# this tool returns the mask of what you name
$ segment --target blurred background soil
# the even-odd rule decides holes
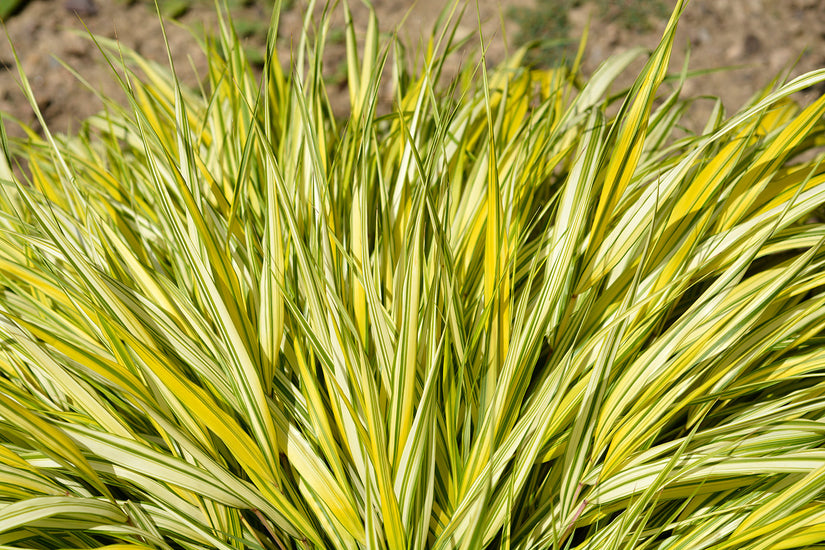
[[[101,53],[88,36],[88,32],[115,39],[151,59],[168,65],[163,35],[153,2],[129,0],[17,0],[14,12],[1,14],[10,41],[0,39],[0,110],[38,131],[42,131],[19,85],[11,42],[31,83],[38,104],[51,131],[75,132],[84,118],[97,112],[102,105],[95,93],[124,97]],[[691,0],[680,24],[670,70],[678,72],[689,52],[690,70],[729,68],[690,79],[684,87],[684,94],[721,96],[729,114],[776,77],[783,78],[825,66],[825,0]],[[674,0],[480,0],[469,3],[458,34],[474,34],[473,45],[478,45],[477,21],[481,20],[489,66],[500,61],[521,44],[531,40],[542,43],[529,57],[533,63],[548,66],[570,57],[587,24],[591,29],[583,64],[586,75],[608,56],[636,46],[656,47]],[[196,39],[218,28],[212,0],[159,0],[166,19],[166,34],[179,78],[193,87],[206,72],[206,61]],[[372,0],[383,33],[396,31],[412,52],[431,31],[444,0]],[[272,7],[272,0],[230,2],[233,18],[250,57],[260,61]],[[343,15],[339,5],[330,31],[325,61],[325,72],[334,109],[344,115],[347,103]],[[292,0],[281,15],[279,42],[283,61],[288,63],[290,47],[297,39],[306,7],[302,0]],[[368,12],[361,2],[351,2],[358,32],[365,30]],[[465,53],[451,59],[447,71],[456,71],[461,63],[477,63],[478,56]],[[712,104],[699,104],[692,115],[700,128]],[[821,86],[798,97],[804,103],[825,91]],[[60,61],[81,74],[93,91],[80,82]],[[13,125],[8,125],[11,135],[22,135]],[[632,82],[632,74],[623,79],[624,85]]]

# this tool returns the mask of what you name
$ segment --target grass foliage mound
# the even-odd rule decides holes
[[[76,135],[2,139],[0,197],[0,546],[6,548],[216,549],[356,548],[385,549],[780,549],[825,547],[825,226],[819,216],[825,203],[824,97],[803,108],[790,95],[825,80],[825,70],[775,84],[730,118],[718,103],[702,132],[684,132],[678,124],[693,99],[678,96],[683,75],[667,76],[668,63],[681,3],[632,88],[617,94],[610,85],[643,51],[613,57],[586,79],[573,67],[533,72],[520,65],[521,52],[496,70],[470,64],[450,86],[436,86],[455,29],[445,22],[414,71],[407,70],[399,43],[381,44],[373,18],[359,47],[352,24],[347,33],[350,116],[342,122],[331,114],[320,63],[328,20],[308,20],[289,71],[277,63],[275,17],[262,79],[256,80],[228,20],[205,46],[211,65],[204,90],[181,89],[172,72],[101,40],[114,68],[127,67],[125,107],[112,101]],[[396,93],[392,113],[376,114],[379,80]]]

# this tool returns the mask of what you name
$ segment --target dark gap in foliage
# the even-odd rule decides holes
[[[783,264],[792,262],[797,257],[807,251],[806,249],[791,249],[779,253],[762,256],[757,258],[750,264],[745,273],[744,278],[746,279],[755,275],[762,273],[767,270],[778,267]]]

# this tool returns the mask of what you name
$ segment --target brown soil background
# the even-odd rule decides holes
[[[729,113],[738,108],[755,92],[776,77],[794,76],[809,70],[825,67],[825,0],[691,0],[681,21],[670,70],[679,70],[689,50],[691,70],[736,67],[689,80],[683,91],[690,96],[706,94],[721,97]],[[78,15],[70,9],[88,6],[91,0],[33,0],[20,12],[3,23],[31,84],[38,104],[51,131],[76,132],[82,120],[101,109],[101,101],[57,60],[62,60],[83,76],[92,87],[106,95],[123,96],[101,54],[84,32],[116,39],[151,59],[168,63],[157,14],[146,4],[107,0],[95,1],[96,12]],[[591,31],[585,58],[585,73],[592,72],[605,57],[634,46],[655,47],[667,21],[654,18],[651,30],[641,33],[627,30],[614,21],[603,18],[593,6],[585,5],[570,12],[574,40],[589,21]],[[177,72],[184,82],[193,86],[205,72],[206,62],[190,28],[197,25],[214,32],[217,24],[212,4],[196,5],[175,23],[165,25]],[[489,43],[488,60],[491,64],[502,60],[513,47],[518,27],[505,16],[508,6],[530,6],[534,0],[478,0],[478,14],[473,1],[459,27],[460,33],[472,33],[477,27],[477,16],[482,22],[483,35]],[[373,0],[382,32],[397,31],[412,50],[422,35],[427,35],[443,5],[443,0]],[[41,130],[20,88],[11,47],[7,41],[0,39],[0,110],[35,129]],[[299,1],[281,16],[280,48],[288,56],[290,40],[299,33],[305,4]],[[265,21],[271,14],[260,4],[233,12],[234,18]],[[345,56],[345,45],[340,41],[328,45],[326,68],[335,67]],[[335,110],[346,109],[345,83],[330,90]],[[360,2],[351,2],[358,30],[365,30],[367,12]],[[800,95],[802,103],[825,92],[825,86]],[[462,62],[476,62],[475,58],[457,56],[447,66],[453,70]],[[247,39],[249,47],[256,47],[260,38],[253,36]],[[343,23],[341,7],[332,28]],[[7,125],[12,136],[21,134],[13,125]],[[693,115],[701,125],[702,108]]]

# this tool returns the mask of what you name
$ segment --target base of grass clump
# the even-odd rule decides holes
[[[346,32],[351,115],[341,125],[331,114],[320,61],[330,21],[309,19],[289,72],[276,63],[277,6],[261,81],[256,80],[228,22],[208,44],[209,92],[184,89],[170,72],[101,40],[113,64],[126,63],[128,106],[112,102],[77,135],[2,141],[0,209],[0,545],[24,548],[557,548],[736,549],[817,547],[825,541],[825,453],[822,424],[825,414],[825,226],[809,216],[825,204],[825,168],[822,164],[824,97],[801,109],[791,95],[825,80],[825,71],[810,73],[768,91],[730,118],[718,106],[703,132],[685,137],[676,131],[689,99],[660,92],[683,4],[679,1],[662,39],[629,91],[607,99],[607,88],[640,52],[613,57],[586,79],[573,67],[534,72],[523,67],[523,50],[496,70],[468,67],[451,88],[436,88],[452,28],[433,38],[421,71],[408,72],[394,43],[380,44],[374,18],[359,50],[351,23]],[[376,118],[377,89],[382,78],[395,87],[395,110]],[[31,177],[14,176],[17,163],[26,163]],[[35,110],[34,91],[20,75]]]

